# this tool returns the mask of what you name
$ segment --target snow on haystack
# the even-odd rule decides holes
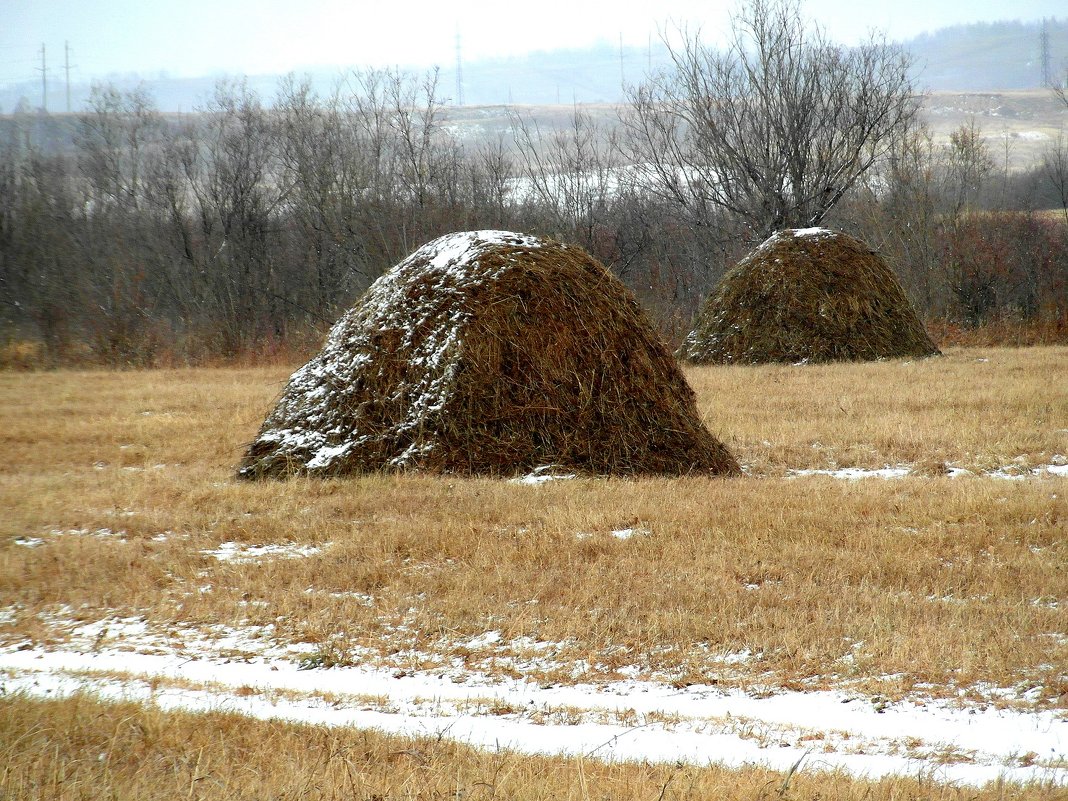
[[[778,231],[729,270],[704,304],[695,325],[679,352],[680,357],[695,363],[738,363],[855,361],[908,356],[930,356],[938,352],[888,265],[869,246],[844,233],[822,227]]]
[[[297,474],[332,476],[378,470],[417,469],[466,473],[517,474],[547,463],[599,473],[737,473],[737,463],[698,420],[694,396],[673,359],[630,293],[599,263],[581,249],[522,234],[498,231],[451,233],[427,244],[381,277],[331,331],[321,352],[295,373],[243,459],[238,475],[244,478],[281,477]]]

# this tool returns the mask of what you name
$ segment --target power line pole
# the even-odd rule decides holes
[[[1047,20],[1043,18],[1040,34],[1040,55],[1042,75],[1042,86],[1047,87],[1052,84],[1053,76],[1051,66],[1050,40]]]
[[[464,106],[464,101],[462,71],[461,34],[457,25],[456,40],[456,89],[457,105]]]
[[[47,113],[47,77],[46,54],[45,44],[43,42],[40,49],[41,61],[41,67],[38,68],[41,73],[42,87],[42,103],[41,108],[43,112]]]
[[[69,115],[71,111],[70,72],[71,68],[70,63],[70,53],[69,42],[65,41],[65,62],[66,84],[66,111]]]

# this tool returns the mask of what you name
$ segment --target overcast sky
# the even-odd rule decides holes
[[[521,3],[499,0],[168,0],[0,0],[0,85],[40,78],[40,47],[44,43],[50,76],[62,76],[65,41],[70,43],[73,82],[133,71],[152,78],[164,72],[174,76],[279,73],[324,67],[453,65],[456,57],[456,33],[460,32],[464,61],[604,42],[643,45],[668,24],[699,26],[710,41],[725,28],[732,0],[535,0]],[[806,14],[821,23],[834,39],[850,44],[874,27],[899,40],[952,24],[1009,19],[1033,20],[1066,14],[1065,0],[879,0],[807,0]]]

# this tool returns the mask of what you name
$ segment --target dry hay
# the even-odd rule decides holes
[[[844,233],[822,228],[788,229],[775,234],[728,271],[703,306],[695,326],[678,352],[680,357],[695,363],[738,363],[860,361],[911,356],[921,357],[939,354],[891,270],[879,256],[864,243]]]
[[[693,393],[671,355],[628,290],[598,262],[581,249],[526,235],[495,231],[454,233],[427,244],[380,278],[331,331],[321,352],[295,373],[240,464],[239,477],[336,476],[363,472],[413,469],[470,474],[511,475],[549,464],[601,474],[739,472],[736,461],[700,422]]]

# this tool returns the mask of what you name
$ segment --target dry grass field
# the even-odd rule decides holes
[[[539,484],[410,475],[255,483],[234,481],[235,465],[290,371],[278,368],[111,372],[0,373],[0,653],[76,650],[78,637],[92,630],[91,650],[152,650],[124,639],[118,621],[136,620],[161,651],[197,631],[223,658],[251,660],[244,644],[226,642],[219,631],[252,631],[324,675],[354,664],[386,667],[397,676],[435,673],[525,679],[541,687],[634,680],[685,688],[695,684],[759,697],[786,691],[842,691],[875,706],[940,702],[1052,714],[1063,727],[1068,705],[1068,482],[1059,468],[1068,454],[1068,347],[955,349],[939,359],[840,365],[690,369],[703,419],[748,471],[742,479],[612,479],[585,477]],[[278,797],[947,798],[1064,797],[1056,783],[966,789],[922,778],[865,781],[838,774],[620,763],[473,750],[441,738],[395,738],[353,730],[287,726],[216,713],[205,716],[93,700],[86,696],[46,702],[16,693],[0,699],[0,798]],[[1015,763],[1065,771],[1064,755],[1021,754]],[[889,468],[901,477],[842,480],[833,471]]]
[[[755,767],[742,771],[711,766],[665,765],[633,763],[607,764],[596,759],[527,757],[505,750],[479,751],[439,737],[395,738],[362,731],[306,726],[283,726],[221,713],[204,715],[166,714],[134,704],[101,705],[84,698],[63,702],[0,701],[0,797],[30,801],[182,799],[343,799],[347,801],[384,801],[396,799],[507,799],[518,801],[628,799],[685,801],[773,799],[821,799],[879,801],[1054,801],[1065,797],[1057,787],[997,784],[981,789],[940,784],[924,777],[891,777],[876,781],[857,781],[841,775],[779,772]]]

